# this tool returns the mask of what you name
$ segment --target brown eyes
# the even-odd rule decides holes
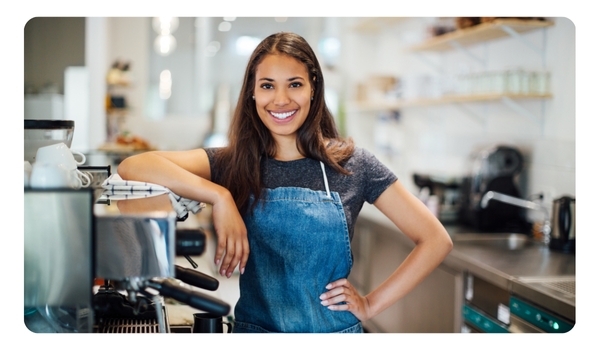
[[[268,83],[265,83],[260,86],[260,87],[264,89],[272,89],[273,87],[273,85]],[[294,88],[301,87],[302,85],[302,83],[298,82],[292,82],[290,85],[290,87]]]

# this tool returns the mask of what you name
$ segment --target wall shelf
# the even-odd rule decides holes
[[[368,18],[362,18],[355,23],[355,24],[351,26],[351,30],[359,32],[370,33],[377,33],[382,31],[387,27],[392,26],[402,21],[407,19],[407,17],[370,17]]]
[[[501,102],[508,99],[512,100],[529,99],[547,99],[552,98],[551,94],[536,95],[530,94],[483,94],[479,95],[463,95],[445,96],[440,98],[420,99],[409,100],[387,101],[375,102],[377,101],[357,101],[350,104],[350,108],[360,111],[382,111],[397,110],[403,108],[417,106],[431,106],[458,103],[484,102],[497,101]]]
[[[522,33],[541,28],[553,26],[554,22],[537,20],[503,19],[497,19],[491,22],[480,24],[469,28],[458,30],[432,38],[423,43],[408,48],[408,52],[439,51],[454,50],[458,45],[463,47],[504,37],[512,36],[516,33]]]

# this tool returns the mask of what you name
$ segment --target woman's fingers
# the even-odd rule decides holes
[[[242,247],[243,249],[242,256],[240,264],[240,273],[244,275],[245,269],[245,267],[248,260],[250,249],[249,251],[249,246],[247,238],[242,239]]]
[[[226,237],[223,235],[217,234],[217,247],[215,255],[215,265],[217,265],[218,266],[221,261],[223,257],[223,253],[225,252],[226,244]]]
[[[234,253],[233,258],[230,263],[228,269],[227,267],[226,274],[228,278],[229,278],[233,272],[240,261],[242,256],[242,246],[241,242],[237,241],[238,242],[234,241],[233,245]]]
[[[339,305],[329,305],[327,308],[334,311],[346,311],[350,310],[350,304],[341,304]]]
[[[344,288],[348,288],[352,285],[347,281],[348,280],[344,278],[335,281],[328,284],[325,288],[329,290],[328,292],[322,294],[320,297],[321,300],[324,300],[344,292]]]
[[[323,293],[320,297],[322,305],[333,311],[349,311],[360,320],[362,321],[370,318],[370,307],[366,297],[362,297],[347,279],[340,279],[330,283],[326,287],[329,291]]]
[[[223,276],[227,275],[230,265],[234,257],[235,251],[235,241],[232,237],[228,237],[227,240],[227,247],[224,258],[223,257],[223,262],[221,266],[220,272]]]
[[[227,237],[223,234],[219,236],[216,255],[215,256],[215,264],[218,264],[222,258],[222,263],[219,269],[218,273],[229,278],[239,263],[240,271],[243,274],[249,255],[249,246],[246,235],[245,233],[237,235],[230,235]]]
[[[346,288],[342,286],[334,289],[322,294],[320,297],[321,300],[326,300],[338,295],[344,293]]]
[[[341,302],[348,301],[349,297],[350,296],[342,292],[342,294],[326,299],[321,302],[322,305],[326,305],[337,304]]]
[[[247,236],[247,232],[243,220],[240,215],[230,215],[237,210],[232,199],[228,197],[221,202],[213,204],[213,217],[217,238],[217,247],[215,257],[215,264],[218,266],[221,262],[218,273],[229,278],[239,263],[241,273],[247,261],[249,253]]]
[[[347,287],[351,285],[350,284],[348,280],[344,278],[337,280],[328,284],[325,288],[330,290],[334,288],[343,286]]]

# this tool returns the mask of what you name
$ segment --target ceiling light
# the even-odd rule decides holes
[[[287,17],[275,17],[275,21],[278,22],[285,22],[287,21]]]
[[[160,35],[155,39],[154,44],[154,48],[157,53],[162,56],[167,56],[175,50],[176,46],[176,40],[174,36],[169,34],[165,35]]]
[[[152,24],[153,28],[158,34],[163,35],[174,33],[177,30],[179,22],[178,17],[153,17]]]
[[[226,32],[230,30],[231,28],[231,23],[229,22],[221,22],[218,27],[218,30],[222,32]]]
[[[223,17],[224,21],[235,21],[236,17]]]

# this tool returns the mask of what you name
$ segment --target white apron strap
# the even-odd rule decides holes
[[[322,171],[323,173],[324,181],[327,194],[327,197],[331,198],[330,192],[329,189],[328,182],[325,170],[325,166],[324,166],[323,162],[320,162]]]

